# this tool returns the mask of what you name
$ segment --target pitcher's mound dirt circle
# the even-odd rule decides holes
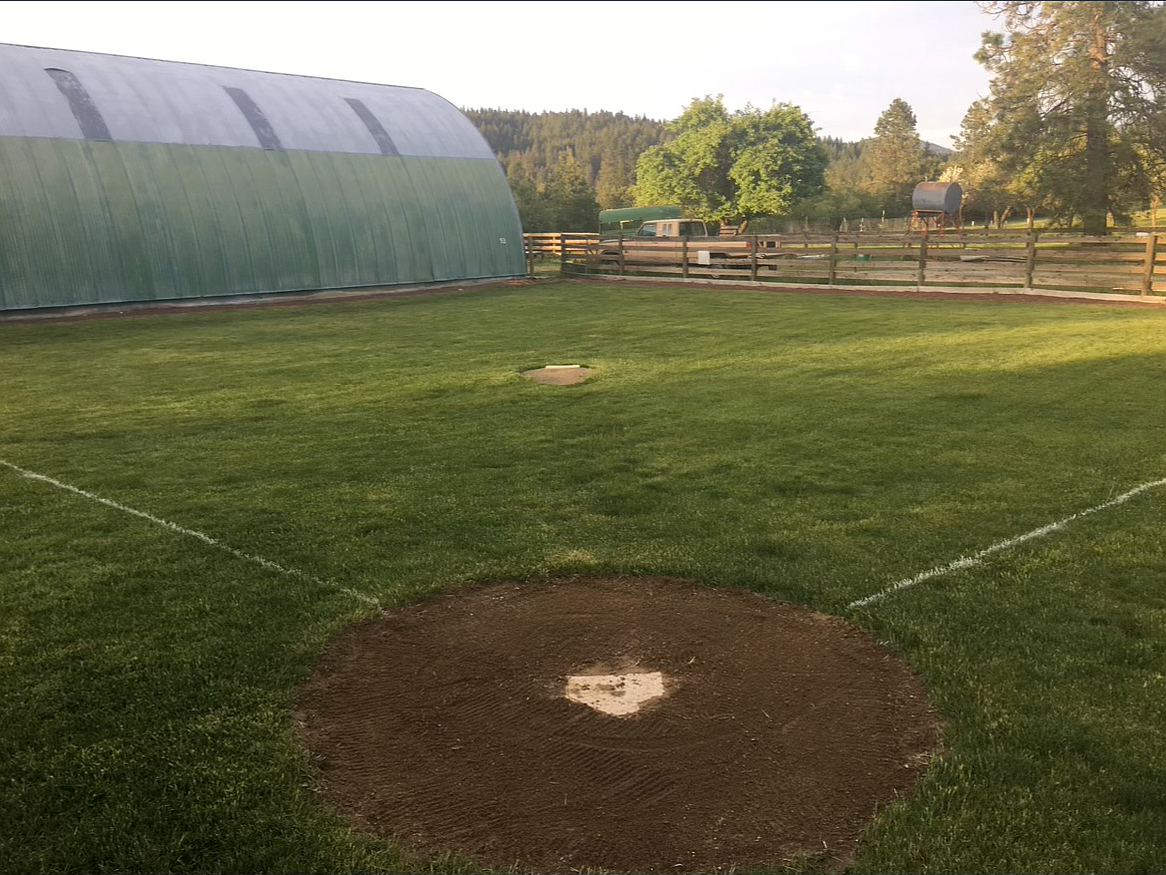
[[[936,723],[919,682],[903,663],[865,633],[839,618],[768,601],[757,594],[662,578],[568,578],[468,587],[394,609],[345,630],[327,650],[297,699],[297,723],[327,797],[357,825],[429,854],[452,853],[491,867],[549,873],[606,870],[622,873],[716,872],[773,866],[798,855],[823,856],[829,868],[844,868],[873,813],[913,788],[937,739]],[[665,690],[630,715],[613,716],[565,696],[568,677],[660,672]]]

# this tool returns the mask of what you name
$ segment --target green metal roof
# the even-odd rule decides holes
[[[417,89],[0,44],[0,267],[0,309],[12,309],[511,276],[524,272],[521,227],[506,180],[488,145],[461,112],[437,95]]]

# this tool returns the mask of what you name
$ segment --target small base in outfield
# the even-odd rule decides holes
[[[666,695],[664,678],[661,672],[630,672],[622,674],[587,675],[574,675],[567,678],[564,695],[567,699],[587,706],[602,713],[618,717],[629,716],[639,712],[642,706]]]
[[[557,385],[566,385],[580,383],[586,380],[594,370],[580,364],[550,364],[540,368],[523,371],[523,375],[536,382]]]

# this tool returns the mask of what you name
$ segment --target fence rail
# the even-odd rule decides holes
[[[598,234],[558,233],[524,235],[528,265],[532,273],[538,258],[557,257],[562,273],[678,276],[716,280],[755,280],[812,284],[1001,287],[1155,295],[1166,294],[1166,235],[1153,231],[1136,231],[1102,238],[1051,232],[977,231],[973,233],[804,233],[673,239],[601,238]]]

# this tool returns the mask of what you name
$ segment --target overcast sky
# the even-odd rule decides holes
[[[0,39],[7,42],[423,87],[461,106],[536,110],[603,109],[662,119],[674,118],[692,97],[722,93],[729,108],[789,101],[803,107],[823,134],[851,140],[869,136],[880,113],[898,96],[913,106],[922,138],[948,147],[970,102],[985,94],[989,78],[973,58],[982,32],[998,25],[971,0],[907,2],[591,2],[207,2],[6,2],[0,3],[3,20]]]

